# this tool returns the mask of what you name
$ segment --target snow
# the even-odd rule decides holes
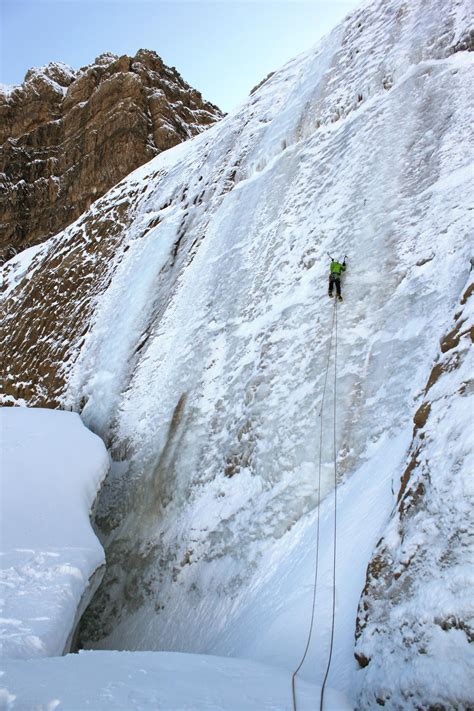
[[[62,62],[51,62],[46,65],[29,69],[25,77],[25,82],[39,80],[45,84],[48,84],[52,90],[64,96],[67,92],[67,87],[78,77],[79,73],[68,65]]]
[[[0,630],[3,657],[0,693],[0,702],[5,709],[46,708],[76,709],[89,707],[103,710],[124,708],[145,709],[226,709],[235,711],[291,708],[291,672],[249,660],[167,653],[84,652],[59,658],[90,576],[104,562],[103,551],[90,526],[89,512],[99,486],[108,468],[108,457],[100,439],[86,430],[75,413],[41,409],[1,408],[0,413],[3,443],[2,456],[2,584],[4,592]],[[298,709],[312,709],[319,700],[320,688],[299,679],[297,687]],[[339,711],[352,709],[342,694],[328,688],[325,694],[325,708]]]
[[[249,597],[227,624],[216,644],[216,651],[222,653],[237,649],[239,655],[291,670],[295,669],[303,652],[310,621],[314,580],[316,533],[316,512],[297,524],[271,548],[271,553],[261,559],[259,574],[255,575],[249,588]],[[397,475],[404,458],[407,432],[402,432],[397,439],[391,440],[384,438],[374,447],[370,464],[365,464],[338,488],[338,501],[335,638],[335,648],[328,684],[350,696],[356,681],[357,667],[354,657],[354,623],[361,591],[364,586],[367,562],[393,506],[393,480]],[[313,641],[299,676],[307,681],[322,681],[328,657],[331,616],[331,603],[333,548],[333,498],[329,495],[322,503],[320,513],[320,544],[316,606],[316,624]],[[258,634],[248,635],[248,629],[258,629]],[[379,471],[379,477],[370,476],[375,469]]]
[[[76,408],[85,396],[84,421],[131,452],[114,481],[115,489],[102,497],[100,518],[120,521],[120,527],[104,535],[106,544],[123,557],[110,572],[110,596],[125,606],[119,621],[105,615],[95,647],[141,649],[160,644],[158,648],[239,655],[241,640],[227,638],[219,622],[206,624],[212,606],[226,629],[251,606],[249,590],[258,586],[280,538],[290,546],[292,526],[314,512],[317,496],[314,475],[318,453],[317,432],[331,308],[326,295],[326,251],[349,256],[339,333],[338,430],[340,478],[352,477],[364,463],[368,468],[366,488],[381,469],[369,445],[405,438],[399,449],[409,449],[412,412],[469,269],[469,217],[459,193],[472,194],[468,172],[467,62],[454,56],[428,60],[418,49],[439,25],[439,15],[416,2],[405,34],[392,38],[392,25],[382,26],[371,47],[375,57],[390,63],[396,80],[390,92],[383,88],[380,68],[373,58],[369,68],[380,87],[356,109],[348,92],[341,112],[331,97],[348,88],[340,27],[317,49],[302,56],[274,75],[242,109],[197,138],[159,156],[134,174],[115,193],[147,186],[139,218],[158,213],[162,221],[142,240],[138,218],[129,233],[127,253],[116,268],[108,290],[98,298],[94,321],[75,364],[65,402]],[[153,591],[138,611],[122,600],[133,576],[119,573],[129,556],[147,561],[138,573],[142,585]],[[330,493],[330,431],[325,430],[322,497]],[[363,59],[350,64],[351,91],[368,80]],[[175,262],[168,256],[183,232]],[[199,246],[191,258],[187,251],[197,239]],[[331,77],[331,92],[321,89]],[[202,205],[193,202],[204,191]]]
[[[168,711],[283,711],[292,709],[290,674],[252,661],[208,656],[173,653],[128,652],[83,652],[78,655],[69,655],[63,658],[16,662],[5,661],[2,682],[7,686],[0,690],[0,700],[8,710],[32,708],[71,711],[88,708],[103,711],[162,709]],[[298,686],[298,709],[312,711],[319,705],[319,693],[315,686],[302,681]],[[330,711],[347,711],[351,709],[341,694],[328,690],[325,695],[325,710]]]
[[[3,656],[23,658],[62,654],[72,628],[77,609],[92,575],[104,562],[104,552],[91,527],[89,517],[92,505],[109,466],[109,458],[102,441],[84,427],[78,415],[74,413],[40,409],[16,408],[0,408],[0,430],[2,438],[2,477],[1,500],[2,515],[1,546],[2,574],[2,618],[0,622],[0,635]]]
[[[108,288],[95,290],[93,319],[65,367],[67,385],[62,404],[80,410],[85,423],[110,443],[112,470],[98,502],[97,521],[109,556],[105,581],[83,621],[80,638],[88,648],[138,650],[137,656],[100,651],[59,660],[38,660],[38,675],[54,674],[54,664],[86,674],[89,660],[146,664],[193,670],[203,654],[229,658],[208,661],[214,672],[256,662],[271,665],[285,689],[305,647],[313,591],[317,503],[320,495],[320,546],[315,633],[297,684],[321,684],[328,655],[332,578],[332,388],[328,390],[323,416],[322,489],[317,486],[320,415],[333,304],[327,300],[327,252],[350,255],[342,289],[346,302],[338,307],[337,447],[339,472],[335,644],[329,684],[356,704],[364,677],[353,658],[355,618],[368,562],[396,504],[396,495],[412,439],[412,419],[469,274],[471,219],[466,205],[473,196],[470,95],[471,53],[450,54],[454,37],[462,35],[468,2],[378,0],[365,4],[316,47],[279,70],[237,110],[209,130],[142,166],[90,207],[95,220],[132,194],[137,196],[117,251],[99,277]],[[71,228],[47,243],[47,258],[56,258],[92,238]],[[447,445],[432,451],[440,471],[452,471],[453,462]],[[400,686],[405,653],[399,644],[391,667]],[[390,663],[381,652],[376,678],[366,682],[374,688]],[[9,277],[13,299],[20,283],[20,261]],[[450,604],[455,611],[464,604],[453,590]],[[224,699],[211,695],[202,705],[224,704]],[[422,704],[430,704],[428,683]],[[112,668],[110,685],[120,683]],[[71,686],[70,694],[88,692]],[[254,708],[266,708],[254,697]]]
[[[413,506],[410,495],[388,523],[375,554],[380,561],[391,560],[390,571],[381,571],[362,601],[369,611],[368,621],[357,644],[357,651],[371,661],[360,673],[358,681],[361,687],[360,704],[363,708],[377,708],[376,698],[382,699],[389,708],[418,708],[429,698],[432,705],[445,708],[471,708],[474,702],[474,657],[469,628],[474,615],[472,592],[474,581],[474,525],[472,520],[474,443],[472,436],[472,418],[474,407],[471,378],[474,364],[472,337],[474,322],[474,299],[471,294],[464,306],[459,305],[455,320],[459,327],[459,343],[453,342],[437,362],[440,375],[425,393],[425,401],[429,406],[429,413],[422,431],[415,437],[416,463],[408,485],[419,502]],[[465,294],[472,285],[472,277],[467,281]],[[405,661],[393,664],[393,659]]]
[[[16,90],[19,88],[19,85],[9,85],[2,83],[0,83],[0,93],[4,95],[7,98]]]
[[[33,275],[32,263],[36,257],[44,252],[43,245],[39,245],[33,246],[24,250],[7,262],[4,268],[4,276],[5,280],[2,294],[2,298],[8,298],[9,294],[13,291],[24,277],[31,279]]]

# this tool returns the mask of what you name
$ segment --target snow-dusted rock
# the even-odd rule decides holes
[[[142,49],[133,57],[104,53],[90,65],[76,70],[59,61],[28,71],[22,84],[14,87],[0,86],[0,221],[2,228],[0,239],[0,264],[25,248],[41,243],[70,224],[98,198],[131,171],[162,151],[200,132],[223,116],[219,109],[203,99],[200,93],[188,85],[174,68],[167,67],[156,53]]]

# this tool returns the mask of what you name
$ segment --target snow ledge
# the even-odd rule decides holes
[[[2,442],[2,498],[1,502],[2,524],[0,552],[2,559],[2,580],[5,590],[1,613],[0,638],[4,657],[25,658],[61,655],[68,648],[78,616],[88,603],[97,586],[104,571],[105,557],[103,549],[91,527],[90,516],[99,488],[109,469],[109,457],[103,441],[87,429],[76,413],[36,408],[0,408],[0,430]]]

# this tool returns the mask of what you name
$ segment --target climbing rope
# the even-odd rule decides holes
[[[334,475],[334,549],[333,572],[333,598],[330,652],[323,684],[321,688],[320,711],[322,711],[325,685],[329,672],[332,655],[334,631],[335,609],[335,573],[336,551],[336,509],[337,501],[336,496],[337,474],[336,449],[336,388],[337,366],[337,299],[335,299],[327,354],[325,374],[320,412],[319,411],[320,423],[318,474],[317,523],[316,544],[315,569],[313,588],[312,610],[308,636],[305,649],[298,666],[292,676],[292,686],[293,710],[297,711],[296,694],[296,677],[306,658],[312,637],[315,615],[319,557],[320,521],[321,486],[322,454],[323,426],[323,415],[330,363],[330,358],[332,349],[333,335],[335,333],[334,384],[333,423]]]
[[[337,460],[336,437],[336,395],[337,373],[337,304],[335,301],[335,340],[334,363],[334,391],[333,414],[333,447],[334,469],[334,511],[333,534],[333,550],[332,593],[332,612],[331,631],[329,655],[323,683],[321,688],[320,707],[320,711],[323,711],[323,706],[324,694],[326,683],[329,673],[332,657],[333,650],[335,619],[336,580],[336,552],[337,530]]]

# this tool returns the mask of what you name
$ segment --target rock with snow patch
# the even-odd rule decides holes
[[[142,49],[133,57],[103,54],[92,64],[76,71],[62,63],[54,62],[44,67],[29,69],[21,86],[0,89],[0,167],[2,194],[0,198],[0,221],[3,227],[0,242],[0,260],[5,261],[20,251],[43,241],[63,229],[88,208],[90,204],[134,169],[163,151],[195,135],[223,117],[219,109],[203,99],[200,93],[188,85],[174,68],[167,67],[156,53]]]

